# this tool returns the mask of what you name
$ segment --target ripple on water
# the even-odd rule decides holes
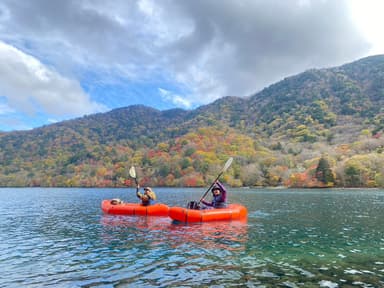
[[[33,199],[28,193],[19,197],[12,194],[17,205],[4,201],[0,201],[0,286],[9,287],[170,287],[234,287],[384,287],[384,248],[382,206],[384,193],[362,193],[350,195],[344,192],[317,192],[313,190],[307,193],[291,191],[267,192],[250,191],[234,193],[233,197],[245,202],[249,212],[248,222],[244,223],[206,223],[195,225],[173,225],[168,218],[132,217],[121,217],[102,215],[100,211],[100,201],[118,192],[94,190],[34,190]],[[171,200],[185,202],[184,198],[177,199],[180,191]]]

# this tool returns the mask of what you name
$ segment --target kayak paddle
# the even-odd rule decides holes
[[[203,195],[197,204],[198,206],[204,198],[214,185],[216,182],[221,176],[230,166],[232,163],[233,159],[234,158],[230,157],[225,164],[223,168],[219,174],[211,185],[208,189]]]

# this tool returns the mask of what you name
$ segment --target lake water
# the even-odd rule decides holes
[[[248,222],[232,222],[193,224],[173,224],[169,218],[153,218],[103,215],[99,205],[103,199],[120,198],[127,202],[136,202],[134,189],[10,189],[0,188],[0,287],[384,287],[384,190],[312,190],[230,189],[229,202],[244,204],[248,209]],[[163,203],[171,205],[184,206],[191,200],[198,200],[205,189],[180,189],[156,188],[156,192]]]

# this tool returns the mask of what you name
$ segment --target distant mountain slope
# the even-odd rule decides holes
[[[279,157],[289,149],[297,154],[301,152],[307,143],[322,143],[331,147],[343,144],[352,144],[360,137],[363,130],[366,135],[377,135],[384,129],[384,54],[365,58],[339,67],[318,70],[313,69],[285,79],[264,89],[260,92],[247,98],[233,97],[224,97],[214,102],[191,111],[176,109],[163,111],[139,105],[116,109],[106,113],[95,114],[26,131],[0,133],[0,171],[8,180],[0,185],[9,185],[18,174],[32,178],[37,174],[42,175],[44,167],[50,160],[55,168],[49,173],[69,173],[67,167],[96,162],[100,165],[104,161],[120,162],[123,156],[113,150],[119,147],[132,157],[136,151],[142,151],[140,160],[142,165],[150,165],[150,158],[144,161],[142,157],[149,150],[176,144],[175,140],[197,132],[201,128],[208,127],[228,133],[235,133],[233,137],[249,137],[254,140],[254,150],[267,149],[273,158]],[[256,160],[242,156],[247,165]],[[216,151],[220,151],[219,147],[212,147]],[[278,146],[281,152],[275,152]],[[296,161],[294,165],[302,165]]]
[[[247,126],[252,128],[256,126],[261,128],[260,132],[266,132],[270,135],[281,136],[280,131],[286,131],[300,125],[306,125],[317,136],[321,136],[322,132],[337,125],[359,125],[364,123],[364,127],[380,130],[383,124],[384,84],[384,55],[366,58],[337,68],[314,70],[310,70],[295,76],[287,78],[275,84],[252,96],[247,103],[248,109],[243,113],[248,116]]]
[[[60,127],[57,132],[71,129],[90,139],[103,143],[114,142],[123,139],[141,138],[159,140],[182,135],[200,126],[219,124],[239,129],[243,132],[249,133],[255,130],[260,133],[265,131],[269,135],[274,134],[276,130],[289,124],[299,125],[310,122],[314,125],[321,124],[327,127],[335,125],[339,122],[344,125],[345,117],[359,123],[366,122],[374,124],[374,119],[384,112],[384,55],[363,58],[358,61],[335,68],[308,71],[285,79],[248,98],[232,97],[225,97],[192,111],[177,109],[162,111],[153,108],[137,105],[116,109],[106,113],[100,113],[39,128],[30,131],[3,133],[6,139],[15,135],[20,135],[32,139],[50,127]]]

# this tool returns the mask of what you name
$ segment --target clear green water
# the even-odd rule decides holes
[[[0,287],[384,287],[384,190],[312,190],[232,189],[229,196],[231,202],[244,204],[248,209],[248,219],[246,223],[236,222],[206,223],[189,225],[173,224],[169,218],[151,218],[103,215],[100,208],[101,199],[120,198],[128,202],[136,202],[133,189],[4,189],[0,190],[0,276]],[[164,204],[184,206],[190,201],[199,199],[205,189],[177,189],[157,188],[156,192]]]

